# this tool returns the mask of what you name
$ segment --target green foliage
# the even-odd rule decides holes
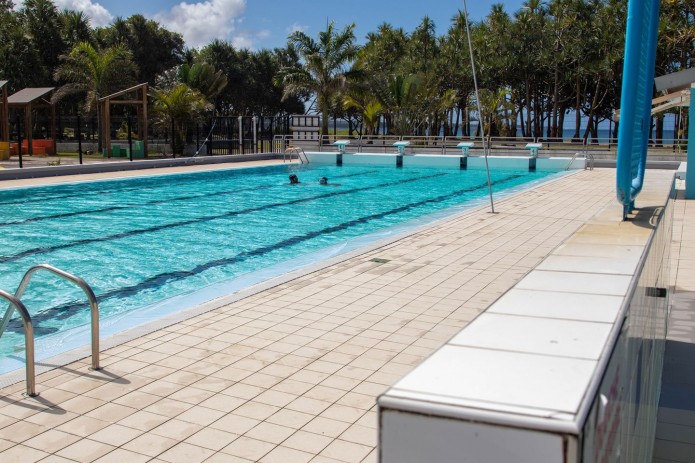
[[[69,94],[78,93],[86,94],[84,108],[85,112],[90,112],[96,108],[98,99],[107,95],[112,91],[125,88],[132,82],[132,76],[135,70],[132,61],[132,56],[129,50],[121,44],[102,50],[97,49],[87,42],[80,42],[66,55],[61,57],[62,63],[55,72],[55,80],[67,82],[54,93],[54,100],[58,101]]]
[[[61,57],[62,64],[56,69],[54,77],[56,81],[66,82],[53,94],[53,101],[57,102],[69,95],[79,94],[84,96],[84,111],[88,113],[96,110],[99,135],[102,130],[100,112],[98,100],[116,89],[124,89],[130,83],[135,70],[130,51],[121,44],[102,50],[95,48],[88,42],[79,42],[68,54]],[[101,151],[101,141],[103,137],[99,136],[99,148]]]
[[[155,84],[156,75],[181,63],[184,56],[184,42],[181,35],[163,28],[155,21],[146,19],[143,15],[136,14],[126,19],[116,18],[111,26],[97,31],[95,35],[102,47],[111,47],[117,44],[122,43],[130,50],[138,70],[137,78],[139,82],[148,82],[151,86]]]
[[[211,110],[212,107],[200,92],[191,88],[186,83],[179,83],[173,87],[161,89],[153,89],[150,94],[153,102],[152,109],[152,115],[154,118],[155,126],[168,130],[173,124],[178,140],[176,145],[182,149],[184,144],[187,126],[191,122],[201,120],[205,112]]]
[[[317,41],[300,30],[291,34],[288,40],[290,45],[296,50],[303,62],[301,67],[287,67],[283,68],[277,82],[284,85],[284,97],[309,93],[316,95],[316,103],[319,111],[322,115],[322,125],[321,134],[328,134],[328,116],[332,105],[342,91],[346,88],[347,82],[352,72],[346,67],[356,59],[359,48],[355,45],[354,24],[348,25],[341,31],[336,31],[334,22],[331,22],[325,31],[319,32]]]
[[[427,16],[411,32],[385,23],[366,35],[366,43],[360,49],[355,43],[354,24],[339,31],[332,22],[314,38],[298,31],[289,36],[287,48],[257,51],[237,50],[228,42],[216,40],[198,50],[185,48],[182,36],[141,15],[115,19],[108,27],[92,28],[83,12],[60,11],[52,0],[25,0],[17,10],[12,0],[0,0],[0,79],[9,81],[10,92],[32,86],[51,86],[53,77],[59,78],[59,98],[75,92],[87,96],[86,109],[94,110],[96,98],[135,82],[147,82],[171,89],[183,82],[213,102],[218,115],[272,115],[304,112],[305,101],[323,115],[322,131],[326,133],[329,117],[342,117],[357,122],[366,133],[377,133],[381,114],[388,132],[419,135],[456,133],[469,122],[473,84],[464,16],[458,11],[442,36]],[[627,0],[527,0],[519,11],[507,12],[501,3],[491,5],[488,16],[470,25],[479,86],[494,95],[504,95],[506,111],[486,123],[493,133],[516,135],[518,126],[523,136],[560,136],[566,114],[575,113],[575,138],[595,136],[599,121],[606,120],[619,105]],[[695,50],[695,0],[662,0],[656,74],[660,75],[692,67]],[[71,112],[78,106],[76,100],[64,100],[61,110]],[[588,123],[580,127],[582,115]],[[104,67],[105,60],[117,63]]]

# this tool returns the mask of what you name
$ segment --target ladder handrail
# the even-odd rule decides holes
[[[0,289],[0,298],[7,300],[12,308],[17,310],[21,315],[25,330],[25,347],[26,369],[26,385],[27,395],[32,397],[36,396],[35,387],[35,371],[34,348],[34,338],[33,323],[30,314],[20,299]],[[11,312],[9,308],[7,312]]]
[[[587,168],[592,172],[594,168],[594,156],[588,150],[584,149],[584,150],[580,152],[576,152],[572,157],[565,170],[569,170],[575,160],[578,156],[582,155],[587,163],[585,165],[585,171]]]
[[[301,164],[308,164],[309,162],[308,158],[302,147],[295,146],[290,146],[283,152],[283,164],[285,161],[285,155],[290,155],[290,161],[292,152],[293,153],[297,154],[299,160]],[[303,154],[304,158],[301,158]]]
[[[77,285],[86,294],[91,310],[91,331],[92,369],[96,370],[100,369],[99,362],[99,316],[98,303],[95,295],[92,289],[83,279],[57,268],[47,264],[36,264],[27,271],[22,279],[18,288],[15,293],[14,298],[20,300],[33,275],[40,270],[45,270]],[[3,319],[0,323],[0,337],[4,331],[14,310],[15,304],[11,304],[8,308]]]

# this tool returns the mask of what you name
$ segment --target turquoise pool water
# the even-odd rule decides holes
[[[48,263],[84,278],[94,289],[100,304],[102,332],[108,334],[108,327],[138,317],[152,307],[170,311],[176,300],[199,301],[239,289],[239,282],[254,283],[250,275],[272,276],[261,269],[275,268],[277,273],[312,259],[320,259],[350,247],[345,244],[368,235],[376,239],[401,224],[441,211],[451,213],[487,198],[485,171],[423,168],[390,168],[367,166],[275,166],[83,183],[49,187],[0,190],[0,287],[13,293],[26,269],[37,263]],[[88,337],[89,311],[81,291],[48,274],[37,274],[22,299],[32,313],[37,337],[37,359],[56,352],[72,330],[79,328]],[[23,360],[23,326],[16,314],[0,340],[0,373],[5,359]],[[497,170],[491,173],[496,193],[558,173]],[[302,183],[293,186],[288,184],[288,174],[296,173]],[[329,185],[319,185],[319,178],[328,177]]]

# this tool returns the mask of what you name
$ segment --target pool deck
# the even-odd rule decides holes
[[[4,462],[186,462],[304,462],[323,463],[376,462],[377,414],[374,399],[488,307],[599,211],[616,205],[614,169],[581,172],[496,202],[496,215],[483,208],[469,211],[401,239],[287,281],[281,280],[251,295],[102,351],[102,371],[89,371],[89,358],[37,375],[38,398],[24,397],[24,381],[0,390],[0,460]],[[695,220],[694,202],[680,201],[675,210],[679,255],[689,260],[672,260],[680,278],[693,280],[695,240],[681,239],[683,227]],[[673,171],[647,171],[647,182],[653,177],[673,176]]]

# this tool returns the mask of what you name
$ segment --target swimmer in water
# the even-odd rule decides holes
[[[329,185],[327,177],[321,177],[319,181],[320,186],[321,185],[328,186],[340,186],[340,184],[331,184]]]
[[[298,184],[300,183],[298,178],[296,174],[291,174],[289,177],[290,184],[293,185]]]

